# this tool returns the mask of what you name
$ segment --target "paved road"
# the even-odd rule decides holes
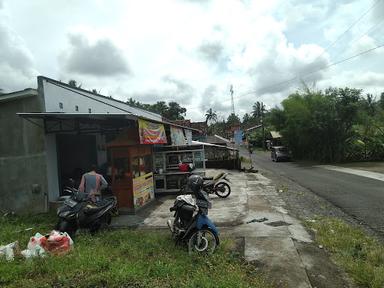
[[[335,171],[328,170],[323,168],[315,167],[309,164],[305,164],[292,162],[281,162],[275,163],[270,160],[270,154],[263,152],[254,152],[252,157],[255,168],[262,170],[268,170],[274,173],[288,178],[294,181],[300,185],[311,190],[319,196],[324,198],[343,210],[346,213],[367,225],[374,230],[384,236],[384,182],[366,177]]]

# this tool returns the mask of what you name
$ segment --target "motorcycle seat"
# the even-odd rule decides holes
[[[212,180],[215,178],[213,177],[203,177],[204,182],[205,181],[208,180]]]
[[[100,211],[106,207],[106,206],[110,204],[110,202],[108,201],[103,201],[103,200],[99,202],[94,204],[94,203],[87,204],[84,209],[84,213],[87,214],[91,214],[96,213]]]

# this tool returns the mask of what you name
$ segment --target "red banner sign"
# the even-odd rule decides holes
[[[166,144],[167,140],[164,125],[147,121],[140,119],[138,120],[139,126],[139,130],[140,144]]]

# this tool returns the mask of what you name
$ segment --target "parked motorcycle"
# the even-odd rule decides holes
[[[56,226],[56,230],[63,232],[66,232],[73,238],[76,232],[79,228],[88,229],[92,234],[98,231],[100,228],[108,226],[111,222],[111,218],[117,208],[116,207],[117,201],[116,197],[112,196],[95,203],[90,202],[87,194],[80,192],[74,188],[66,187],[66,192],[70,194],[65,200],[62,206],[58,208],[57,213],[59,220]]]
[[[228,173],[221,172],[214,177],[203,177],[203,183],[202,190],[208,193],[209,194],[216,194],[218,197],[225,198],[229,196],[231,192],[231,188],[229,184],[231,181],[226,177],[230,174]],[[187,184],[188,178],[187,177],[179,192],[182,194],[184,194],[188,192],[188,186]],[[193,174],[191,172],[188,177]]]
[[[218,197],[225,198],[229,196],[231,192],[231,188],[228,183],[232,182],[226,177],[230,174],[222,172],[213,177],[204,177],[203,190],[208,193],[211,194],[215,193]]]
[[[195,198],[190,195],[178,195],[170,212],[174,212],[174,219],[166,221],[174,239],[178,243],[182,242],[187,243],[189,254],[198,253],[205,253],[210,254],[214,252],[219,243],[219,233],[213,222],[208,217],[208,210],[211,206],[207,193],[202,191],[203,181],[204,181],[202,177],[198,175],[191,175],[188,179],[188,185],[193,192]]]

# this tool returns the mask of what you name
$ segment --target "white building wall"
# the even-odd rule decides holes
[[[149,119],[160,121],[162,120],[161,115],[132,107],[122,102],[106,97],[94,94],[93,93],[70,87],[62,83],[42,77],[45,105],[45,112],[56,112],[79,113],[131,113],[135,115],[145,117]]]

